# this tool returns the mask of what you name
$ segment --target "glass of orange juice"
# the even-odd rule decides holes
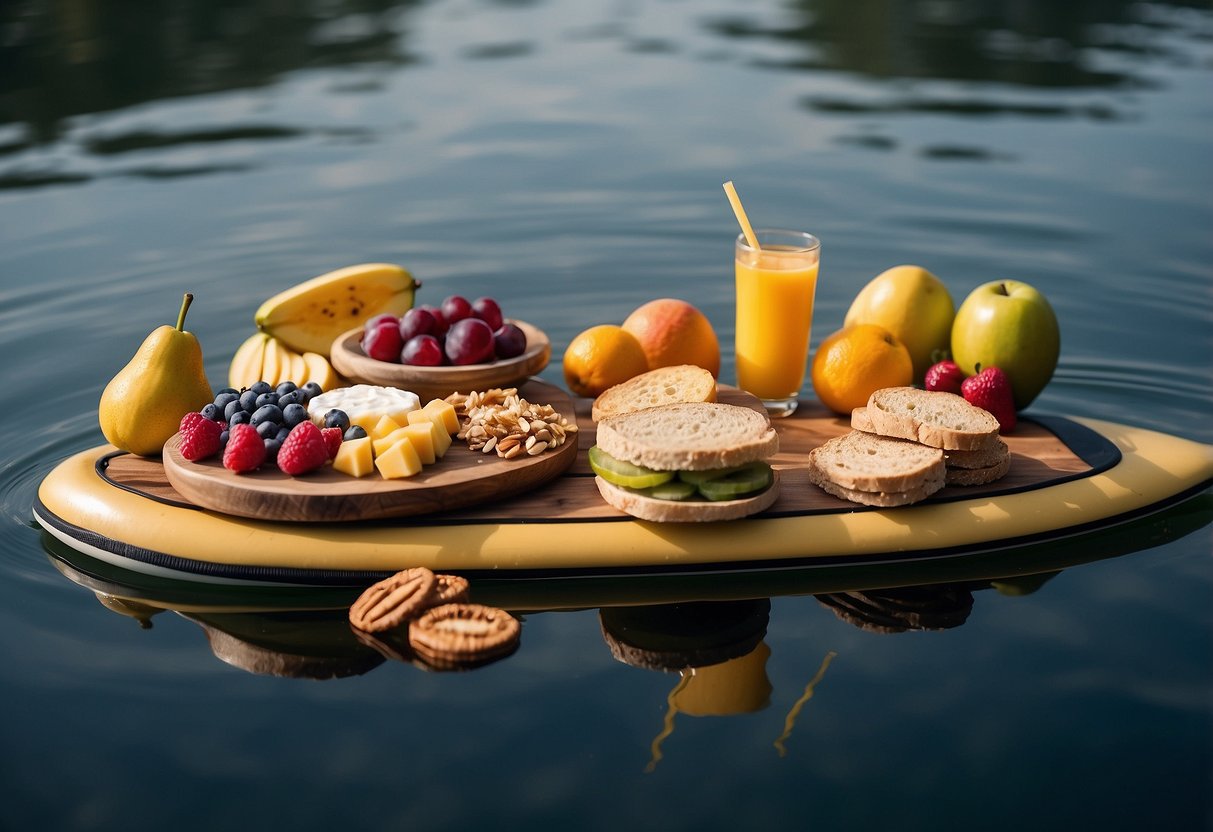
[[[815,292],[819,268],[821,244],[817,238],[805,232],[777,229],[757,229],[755,233],[759,248],[752,247],[741,233],[735,243],[736,313],[735,336],[735,355],[738,386],[759,398],[771,416],[782,417],[794,413],[806,370]]]

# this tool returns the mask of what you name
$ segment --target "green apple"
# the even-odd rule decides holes
[[[943,282],[929,271],[915,265],[901,265],[889,269],[874,278],[857,294],[844,319],[844,327],[856,324],[875,324],[885,329],[908,348],[913,365],[914,381],[922,382],[926,371],[932,364],[947,357],[955,311],[952,298]]]
[[[966,374],[971,375],[986,367],[998,367],[1005,371],[1011,381],[1016,408],[1023,409],[1031,403],[1051,379],[1057,364],[1060,350],[1060,333],[1057,318],[1047,299],[1033,287],[1020,281],[1002,280],[984,284],[973,290],[956,314],[951,333],[952,358]]]

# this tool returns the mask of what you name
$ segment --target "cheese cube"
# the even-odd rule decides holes
[[[434,399],[427,403],[422,410],[431,414],[435,422],[442,426],[448,435],[453,435],[459,432],[460,425],[457,413],[453,405],[442,399]]]
[[[372,428],[367,431],[371,439],[376,439],[383,438],[394,431],[399,429],[402,425],[390,416],[385,414],[377,420]]]
[[[394,479],[414,476],[422,470],[422,464],[419,456],[412,443],[408,438],[403,437],[380,455],[376,456],[374,463],[384,479]]]
[[[384,436],[372,439],[374,453],[377,456],[385,452],[394,444],[406,436],[402,428],[398,428]]]
[[[432,434],[432,440],[436,457],[441,458],[449,448],[452,442],[450,435],[440,422],[436,420],[433,412],[424,409],[410,412],[408,416],[409,425],[426,425]]]
[[[411,441],[423,464],[433,464],[436,460],[434,440],[433,441],[434,432],[432,423],[414,423],[404,427],[399,430]]]
[[[374,469],[374,464],[371,440],[369,436],[358,439],[343,441],[333,462],[334,469],[352,477],[364,477]]]

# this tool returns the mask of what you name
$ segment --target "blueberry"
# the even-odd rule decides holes
[[[209,403],[204,406],[200,412],[203,417],[212,421],[219,421],[224,419],[224,413],[222,408],[213,403]]]
[[[302,404],[294,403],[289,403],[282,408],[283,418],[283,423],[286,427],[291,428],[300,423],[308,419],[307,409]]]
[[[251,388],[244,391],[240,396],[239,401],[242,408],[250,412],[254,411],[256,407],[255,403],[257,398],[260,394]]]
[[[364,438],[368,435],[366,430],[361,425],[352,425],[343,433],[343,441],[352,441],[352,440]]]
[[[306,400],[302,390],[297,389],[278,396],[278,402],[279,406],[284,408],[291,404],[299,404]]]
[[[322,393],[323,391],[321,387],[318,383],[313,381],[305,384],[300,388],[305,394],[307,401]]]
[[[229,386],[221,389],[216,392],[216,396],[224,394],[234,394],[238,395],[240,391],[235,388]]]
[[[349,429],[350,423],[348,415],[343,411],[339,409],[331,409],[324,416],[324,427],[339,427],[343,432]]]
[[[269,461],[275,460],[281,447],[282,443],[279,439],[275,438],[265,439],[266,456]]]
[[[276,404],[265,404],[253,412],[250,423],[255,427],[267,421],[279,424],[283,421],[283,412]]]
[[[268,405],[279,405],[279,398],[276,393],[271,392],[259,395],[258,395],[254,403],[254,412],[258,408]]]
[[[280,429],[279,423],[271,421],[263,421],[255,426],[258,433],[263,439],[270,439],[276,437]]]
[[[228,403],[224,409],[223,418],[231,425],[237,413],[248,412],[239,399]]]
[[[216,395],[213,403],[221,412],[229,402],[239,399],[240,395],[238,392],[229,389]]]
[[[293,381],[284,381],[277,385],[274,391],[281,396],[294,391],[298,389],[298,387]]]
[[[228,442],[229,436],[229,430],[222,430],[219,439],[221,452],[225,449]]]
[[[233,427],[238,424],[246,424],[250,422],[251,418],[251,414],[245,410],[237,410],[228,420],[229,428]]]
[[[274,438],[280,442],[284,442],[287,437],[291,432],[291,428],[285,427],[280,427]]]
[[[254,393],[254,395],[259,395],[270,392],[273,389],[269,383],[263,380],[260,380],[251,385],[246,392],[250,391]]]

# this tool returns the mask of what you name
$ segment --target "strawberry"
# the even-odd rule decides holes
[[[977,374],[966,379],[962,385],[962,395],[970,403],[988,411],[998,420],[1001,434],[1010,434],[1017,424],[1016,413],[1010,380],[1004,371],[997,367],[987,367]]]
[[[309,420],[305,420],[294,427],[283,442],[278,452],[277,459],[278,467],[286,474],[296,476],[321,467],[329,458],[328,445],[320,429]]]
[[[945,360],[932,365],[926,372],[924,380],[924,387],[929,391],[947,392],[962,395],[962,384],[966,377],[963,371],[956,363],[950,360]]]
[[[218,423],[207,419],[198,414],[186,414],[199,416],[198,420],[188,420],[192,423],[185,428],[187,419],[183,419],[180,446],[180,451],[183,457],[190,461],[196,461],[210,457],[219,452],[222,428]]]
[[[320,430],[326,444],[328,459],[334,460],[343,441],[343,433],[340,427],[327,427]]]
[[[250,471],[260,466],[266,457],[265,441],[249,423],[235,425],[230,429],[228,442],[223,455],[223,466],[237,473]]]

